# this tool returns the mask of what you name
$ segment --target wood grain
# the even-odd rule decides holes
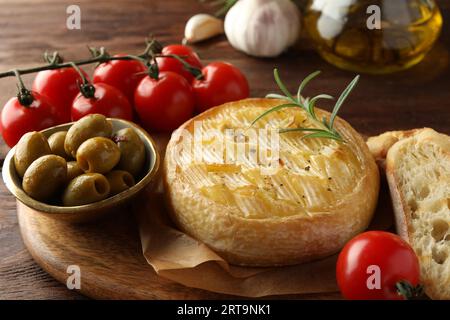
[[[137,53],[142,51],[142,39],[151,32],[165,43],[177,42],[181,40],[185,21],[194,13],[210,10],[195,0],[119,0],[113,1],[101,0],[95,1],[81,0],[76,2],[82,9],[82,30],[68,31],[65,26],[66,8],[73,0],[0,0],[0,70],[36,65],[41,63],[41,55],[46,50],[58,50],[68,59],[81,59],[87,55],[86,44],[97,46],[105,45],[112,53],[121,52]],[[387,130],[400,129],[428,126],[445,133],[450,134],[450,76],[449,61],[450,39],[450,0],[439,1],[442,9],[445,23],[439,43],[422,63],[408,71],[389,76],[363,76],[358,87],[349,98],[341,113],[356,129],[367,135],[377,134]],[[309,93],[326,92],[332,94],[338,94],[352,78],[354,73],[339,70],[325,63],[312,49],[304,37],[297,46],[277,59],[255,59],[233,50],[222,36],[195,47],[205,62],[216,60],[226,60],[240,67],[250,80],[252,96],[261,96],[275,89],[272,78],[272,68],[277,66],[290,89],[294,90],[300,79],[310,72],[320,69],[323,73],[313,86]],[[0,299],[33,298],[81,299],[81,295],[69,290],[51,278],[35,264],[22,243],[16,218],[15,201],[1,182],[0,187],[0,283]],[[4,104],[15,92],[15,82],[10,78],[0,80],[0,105]],[[4,157],[8,147],[0,142],[0,158]],[[26,76],[26,83],[30,83],[33,76]]]

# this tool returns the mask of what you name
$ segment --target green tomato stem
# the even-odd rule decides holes
[[[17,98],[20,104],[25,107],[29,107],[32,103],[34,100],[34,98],[31,92],[25,86],[21,77],[20,72],[17,68],[12,71],[17,80],[17,84],[18,90]]]

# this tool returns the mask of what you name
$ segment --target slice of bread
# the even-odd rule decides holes
[[[374,137],[369,137],[366,142],[368,146],[370,151],[381,168],[385,169],[385,161],[387,153],[392,146],[397,142],[403,139],[407,138],[424,130],[428,130],[425,128],[423,129],[415,129],[399,131],[389,131]]]
[[[450,299],[450,137],[430,129],[421,129],[405,138],[400,139],[387,149],[386,164],[386,174],[394,206],[398,233],[412,245],[419,259],[421,267],[421,280],[429,297],[433,299]]]

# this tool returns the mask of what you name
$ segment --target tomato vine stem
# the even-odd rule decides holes
[[[13,74],[17,79],[17,85],[18,89],[17,100],[18,98],[20,104],[25,107],[29,107],[32,103],[34,100],[34,98],[30,91],[26,88],[21,77],[21,73],[19,69],[15,69],[11,71],[13,72]]]
[[[415,300],[422,299],[424,295],[424,287],[420,284],[416,286],[413,285],[409,282],[405,280],[402,280],[396,283],[396,287],[398,294],[402,296],[407,300]]]
[[[0,78],[11,77],[13,76],[17,78],[17,82],[18,92],[17,97],[22,106],[30,106],[34,99],[31,91],[26,88],[21,78],[21,75],[29,74],[47,70],[53,70],[65,68],[74,68],[80,74],[82,81],[79,85],[80,91],[85,97],[90,98],[94,97],[95,89],[93,85],[89,83],[84,75],[78,67],[84,65],[97,63],[98,64],[116,60],[137,60],[144,64],[148,69],[147,75],[158,80],[159,74],[159,69],[157,63],[156,58],[161,57],[168,57],[176,59],[181,62],[186,70],[187,70],[197,78],[201,78],[201,70],[192,66],[180,56],[174,55],[161,55],[163,47],[161,43],[154,39],[148,40],[147,38],[145,51],[138,55],[131,55],[131,54],[116,56],[111,56],[104,47],[96,48],[87,46],[92,56],[91,58],[75,61],[64,62],[62,58],[56,50],[51,55],[47,52],[44,53],[44,57],[45,65],[22,69],[14,69],[4,72],[0,72]]]
[[[141,55],[135,56],[127,55],[116,57],[105,57],[101,56],[83,60],[67,62],[50,64],[29,68],[23,69],[15,69],[0,73],[0,78],[15,76],[15,71],[17,70],[21,75],[35,73],[42,71],[59,69],[68,67],[72,67],[72,63],[79,66],[96,63],[102,63],[115,60],[132,60],[136,58],[134,57],[139,57],[145,59],[145,57],[141,57]]]
[[[92,48],[88,47],[91,52],[92,56],[91,58],[75,61],[63,62],[61,56],[60,57],[57,51],[50,55],[46,52],[44,55],[44,59],[48,64],[29,68],[19,69],[15,69],[4,72],[0,72],[0,78],[16,76],[16,71],[21,75],[29,74],[47,70],[52,70],[70,67],[74,65],[79,66],[97,63],[103,63],[115,60],[138,60],[148,67],[151,68],[151,61],[158,57],[169,57],[174,58],[182,62],[184,67],[196,77],[200,71],[200,70],[193,67],[179,56],[173,55],[162,55],[161,52],[163,47],[157,40],[146,40],[146,47],[143,53],[136,55],[110,56],[106,51],[104,47],[96,48]]]
[[[70,61],[71,66],[79,75],[81,79],[81,84],[77,79],[77,83],[80,91],[82,95],[86,98],[94,98],[95,96],[95,87],[88,81],[86,77],[80,69],[75,63],[71,62]]]

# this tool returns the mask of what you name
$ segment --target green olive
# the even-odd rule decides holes
[[[120,151],[117,145],[110,139],[102,137],[94,137],[96,138],[91,138],[82,143],[78,149],[76,156],[77,162],[80,168],[87,173],[106,173],[113,169],[116,166],[120,159]]]
[[[76,157],[76,153],[80,145],[85,141],[91,138],[96,137],[111,137],[112,133],[112,124],[107,120],[105,116],[98,114],[92,114],[84,117],[79,120],[72,125],[68,131],[66,137],[65,141],[64,146],[66,153],[70,155],[74,158]]]
[[[126,190],[135,185],[135,181],[133,177],[129,172],[121,170],[113,170],[105,175],[110,185],[110,195],[115,195],[121,192]]]
[[[96,173],[87,173],[76,177],[69,183],[64,192],[62,200],[64,206],[75,206],[87,204],[95,202],[100,201],[107,198],[110,191],[110,187],[107,179],[102,174]]]
[[[145,161],[145,148],[144,144],[137,133],[131,128],[120,129],[115,135],[114,138],[121,152],[121,157],[117,168],[130,172],[135,178],[142,171]]]
[[[57,193],[66,181],[67,173],[67,164],[65,159],[56,155],[45,155],[35,160],[30,166],[29,166],[24,175],[22,183],[23,190],[31,197],[39,201],[48,200]]]
[[[43,134],[39,132],[33,131],[34,132],[29,132],[23,135],[17,144],[15,148],[14,161],[15,168],[17,173],[20,177],[23,177],[27,169],[33,161],[44,155],[51,154],[51,150],[46,138]]]
[[[76,177],[84,173],[82,169],[81,169],[76,161],[70,161],[68,162],[67,163],[67,181],[70,181]]]
[[[52,153],[56,155],[60,156],[66,159],[66,160],[70,160],[71,156],[66,153],[64,146],[65,141],[67,133],[67,131],[59,131],[54,133],[48,138],[48,142]]]

